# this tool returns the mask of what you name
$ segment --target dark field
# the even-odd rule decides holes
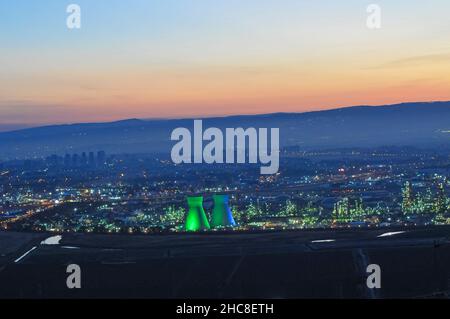
[[[339,230],[251,233],[184,234],[144,236],[64,234],[59,245],[41,245],[40,241],[54,235],[0,232],[0,297],[5,298],[253,298],[379,298],[446,297],[450,287],[450,226],[405,229]],[[66,266],[73,263],[80,265],[82,273],[82,289],[69,290],[66,286]],[[368,289],[366,285],[366,267],[370,264],[381,265],[381,289]],[[387,232],[400,232],[389,236],[377,237]]]

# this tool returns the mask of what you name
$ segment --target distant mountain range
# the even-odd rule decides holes
[[[259,115],[244,115],[203,119],[204,128],[215,126],[222,129],[228,127],[255,127],[280,128],[280,146],[299,146],[305,149],[320,149],[352,147],[409,146],[428,148],[450,148],[450,102],[430,102],[428,103],[409,103],[381,106],[359,106],[304,113],[279,113]],[[169,153],[173,144],[170,140],[172,129],[179,127],[193,128],[193,119],[149,120],[130,119],[116,122],[78,124],[47,126],[0,133],[0,159],[25,158],[55,154],[76,153],[103,150],[109,153]]]

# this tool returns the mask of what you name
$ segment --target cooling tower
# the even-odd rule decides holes
[[[188,213],[186,219],[186,231],[195,231],[206,230],[211,229],[203,207],[203,197],[199,196],[197,197],[187,197],[188,206],[189,208]]]
[[[214,207],[212,215],[212,219],[211,223],[213,228],[220,227],[231,227],[236,226],[233,216],[228,204],[229,200],[228,195],[214,195],[213,197],[214,203]]]

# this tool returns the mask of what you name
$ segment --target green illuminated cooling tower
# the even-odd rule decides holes
[[[186,219],[186,231],[197,231],[206,230],[210,229],[210,226],[203,208],[203,197],[199,196],[197,197],[187,197],[187,199],[189,210]]]
[[[212,219],[211,223],[213,228],[222,227],[232,227],[236,225],[234,218],[233,218],[231,210],[228,205],[229,199],[228,195],[214,195],[213,197],[214,203],[214,207],[212,215]]]

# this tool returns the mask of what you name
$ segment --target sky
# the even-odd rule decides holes
[[[130,118],[172,118],[280,112],[300,112],[356,105],[375,105],[414,101],[450,100],[450,1],[446,0],[344,0],[119,0],[0,0],[0,125],[24,125],[108,121]],[[81,7],[81,29],[68,29],[66,8],[73,2]],[[367,8],[373,2],[381,7],[381,29],[367,28]]]

